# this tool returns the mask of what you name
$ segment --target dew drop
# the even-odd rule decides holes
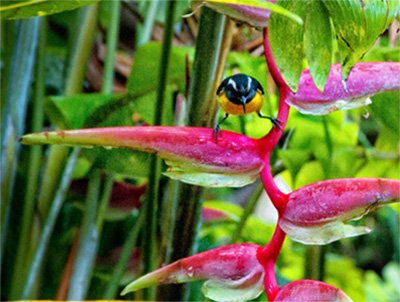
[[[203,144],[205,144],[207,141],[208,140],[204,137],[199,137],[198,139],[198,143]]]
[[[231,148],[235,151],[239,151],[241,150],[241,146],[238,144],[234,142],[231,142]]]
[[[110,150],[114,147],[110,146],[103,146],[103,148],[107,150]]]
[[[187,270],[187,274],[189,277],[193,277],[194,273],[194,270],[192,266],[190,266]]]
[[[38,13],[38,16],[44,16],[48,14],[44,11],[38,11],[37,15]]]

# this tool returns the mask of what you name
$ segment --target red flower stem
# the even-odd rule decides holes
[[[265,156],[264,163],[264,167],[260,173],[260,177],[266,191],[272,202],[280,215],[285,208],[288,199],[288,195],[284,193],[279,189],[274,180],[271,169],[270,164],[270,152]]]
[[[280,98],[278,113],[278,119],[280,127],[274,127],[267,135],[260,139],[260,143],[264,158],[264,167],[260,174],[261,179],[267,193],[280,215],[281,215],[286,205],[288,199],[288,195],[282,192],[275,183],[270,166],[270,156],[273,150],[277,145],[282,135],[288,119],[289,111],[289,105],[285,102],[290,91],[289,87],[285,82],[274,60],[268,37],[268,29],[264,29],[264,48],[265,56],[269,71],[279,90]],[[277,283],[275,271],[275,264],[280,252],[286,235],[279,226],[279,220],[276,229],[270,242],[264,247],[260,247],[257,253],[257,259],[263,266],[265,271],[264,284],[265,290],[268,297],[269,301],[273,301],[280,289]]]
[[[274,205],[278,210],[281,213],[284,208],[287,201],[287,195],[285,194],[279,189],[274,181],[270,166],[270,155],[272,151],[276,146],[283,133],[283,129],[285,128],[289,113],[289,105],[285,102],[290,91],[275,63],[268,37],[268,29],[264,29],[264,49],[266,61],[271,75],[279,89],[280,99],[278,113],[278,117],[280,127],[274,127],[267,135],[260,139],[260,144],[262,145],[262,149],[264,153],[264,167],[260,174],[263,183],[266,190]]]
[[[265,271],[264,284],[265,290],[269,301],[273,301],[275,297],[279,291],[279,287],[277,283],[275,271],[275,263],[279,255],[286,235],[279,226],[279,220],[272,238],[268,244],[264,247],[260,247],[257,252],[257,258],[261,265],[263,265]]]

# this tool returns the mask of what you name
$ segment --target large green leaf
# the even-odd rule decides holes
[[[319,90],[323,91],[324,85],[328,77],[333,54],[332,41],[332,33],[331,26],[327,11],[326,9],[320,0],[311,0],[311,1],[308,7],[308,13],[305,22],[304,44],[306,57],[314,83]]]
[[[161,54],[161,44],[153,42],[143,45],[138,51],[137,51],[131,73],[128,80],[127,88],[129,93],[135,93],[138,91],[149,91],[156,90],[158,85]],[[168,83],[177,85],[178,89],[182,92],[185,91],[186,84],[185,65],[187,56],[192,57],[194,49],[185,47],[173,47],[171,51],[169,71],[168,72]]]
[[[36,16],[43,16],[58,13],[69,10],[72,10],[82,6],[88,5],[98,0],[70,0],[66,1],[52,0],[31,0],[29,1],[4,1],[0,6],[0,19],[13,19],[28,18]]]
[[[272,14],[269,24],[269,35],[272,51],[277,65],[285,81],[293,91],[297,91],[300,76],[303,68],[304,50],[303,38],[304,30],[303,26],[298,24],[279,14]],[[291,0],[288,1],[278,1],[278,4],[301,17],[303,20],[305,17],[307,12],[308,2],[303,1]]]
[[[346,78],[352,66],[361,59],[368,50],[372,47],[379,35],[383,33],[399,12],[400,4],[400,0],[371,0],[367,1],[355,0],[343,0],[339,1],[325,1],[323,2],[328,10],[336,31],[343,68],[343,74]]]

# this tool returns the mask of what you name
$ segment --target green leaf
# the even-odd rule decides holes
[[[303,42],[304,27],[279,14],[272,14],[269,23],[269,35],[272,51],[277,65],[285,81],[293,91],[297,91],[299,80],[303,67],[303,59],[305,58]],[[278,4],[303,18],[306,16],[308,3],[303,1],[291,0],[287,0],[283,1],[278,1]]]
[[[51,96],[47,99],[45,111],[53,124],[57,125],[58,128],[65,129],[76,129],[84,127],[86,121],[88,117],[95,112],[97,108],[123,98],[123,95],[106,95],[96,93],[92,94],[82,94],[71,96]],[[75,109],[79,107],[79,111]]]
[[[341,62],[343,65],[343,76],[346,78],[353,65],[361,59],[368,50],[372,47],[379,35],[383,33],[399,12],[400,0],[389,0],[383,1],[379,0],[365,1],[343,0],[341,1],[323,1],[330,14],[337,36],[341,58]]]
[[[317,88],[322,91],[329,74],[332,61],[333,52],[332,43],[332,31],[330,21],[328,17],[328,12],[320,0],[311,0],[311,1],[308,7],[308,12],[305,23],[304,46],[307,60],[313,80]]]
[[[43,16],[58,13],[69,10],[75,9],[79,7],[91,4],[98,0],[70,0],[66,1],[50,0],[31,0],[29,1],[25,1],[13,2],[11,5],[9,1],[0,5],[0,19],[15,19],[28,18],[36,16]]]
[[[136,93],[139,91],[147,92],[151,91],[155,91],[158,85],[161,54],[161,44],[159,43],[152,42],[144,45],[138,49],[135,58],[135,62],[132,67],[132,70],[127,83],[127,89],[129,93]],[[173,47],[171,50],[170,65],[168,73],[168,83],[176,85],[179,91],[184,92],[186,85],[186,79],[185,68],[186,56],[193,57],[193,49],[185,47]]]
[[[300,170],[305,162],[309,159],[311,154],[310,150],[305,150],[298,148],[290,148],[292,149],[279,150],[279,157],[283,162],[285,166],[289,171],[293,180],[295,180],[297,174]]]

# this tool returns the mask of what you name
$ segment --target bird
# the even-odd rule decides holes
[[[217,101],[225,113],[223,117],[214,127],[213,134],[215,141],[217,140],[217,136],[220,128],[221,123],[227,119],[229,115],[241,115],[256,112],[260,118],[265,118],[270,120],[275,127],[280,127],[278,119],[272,117],[264,116],[261,111],[263,100],[264,90],[260,83],[254,78],[245,74],[236,74],[223,80],[219,87],[217,89]]]

